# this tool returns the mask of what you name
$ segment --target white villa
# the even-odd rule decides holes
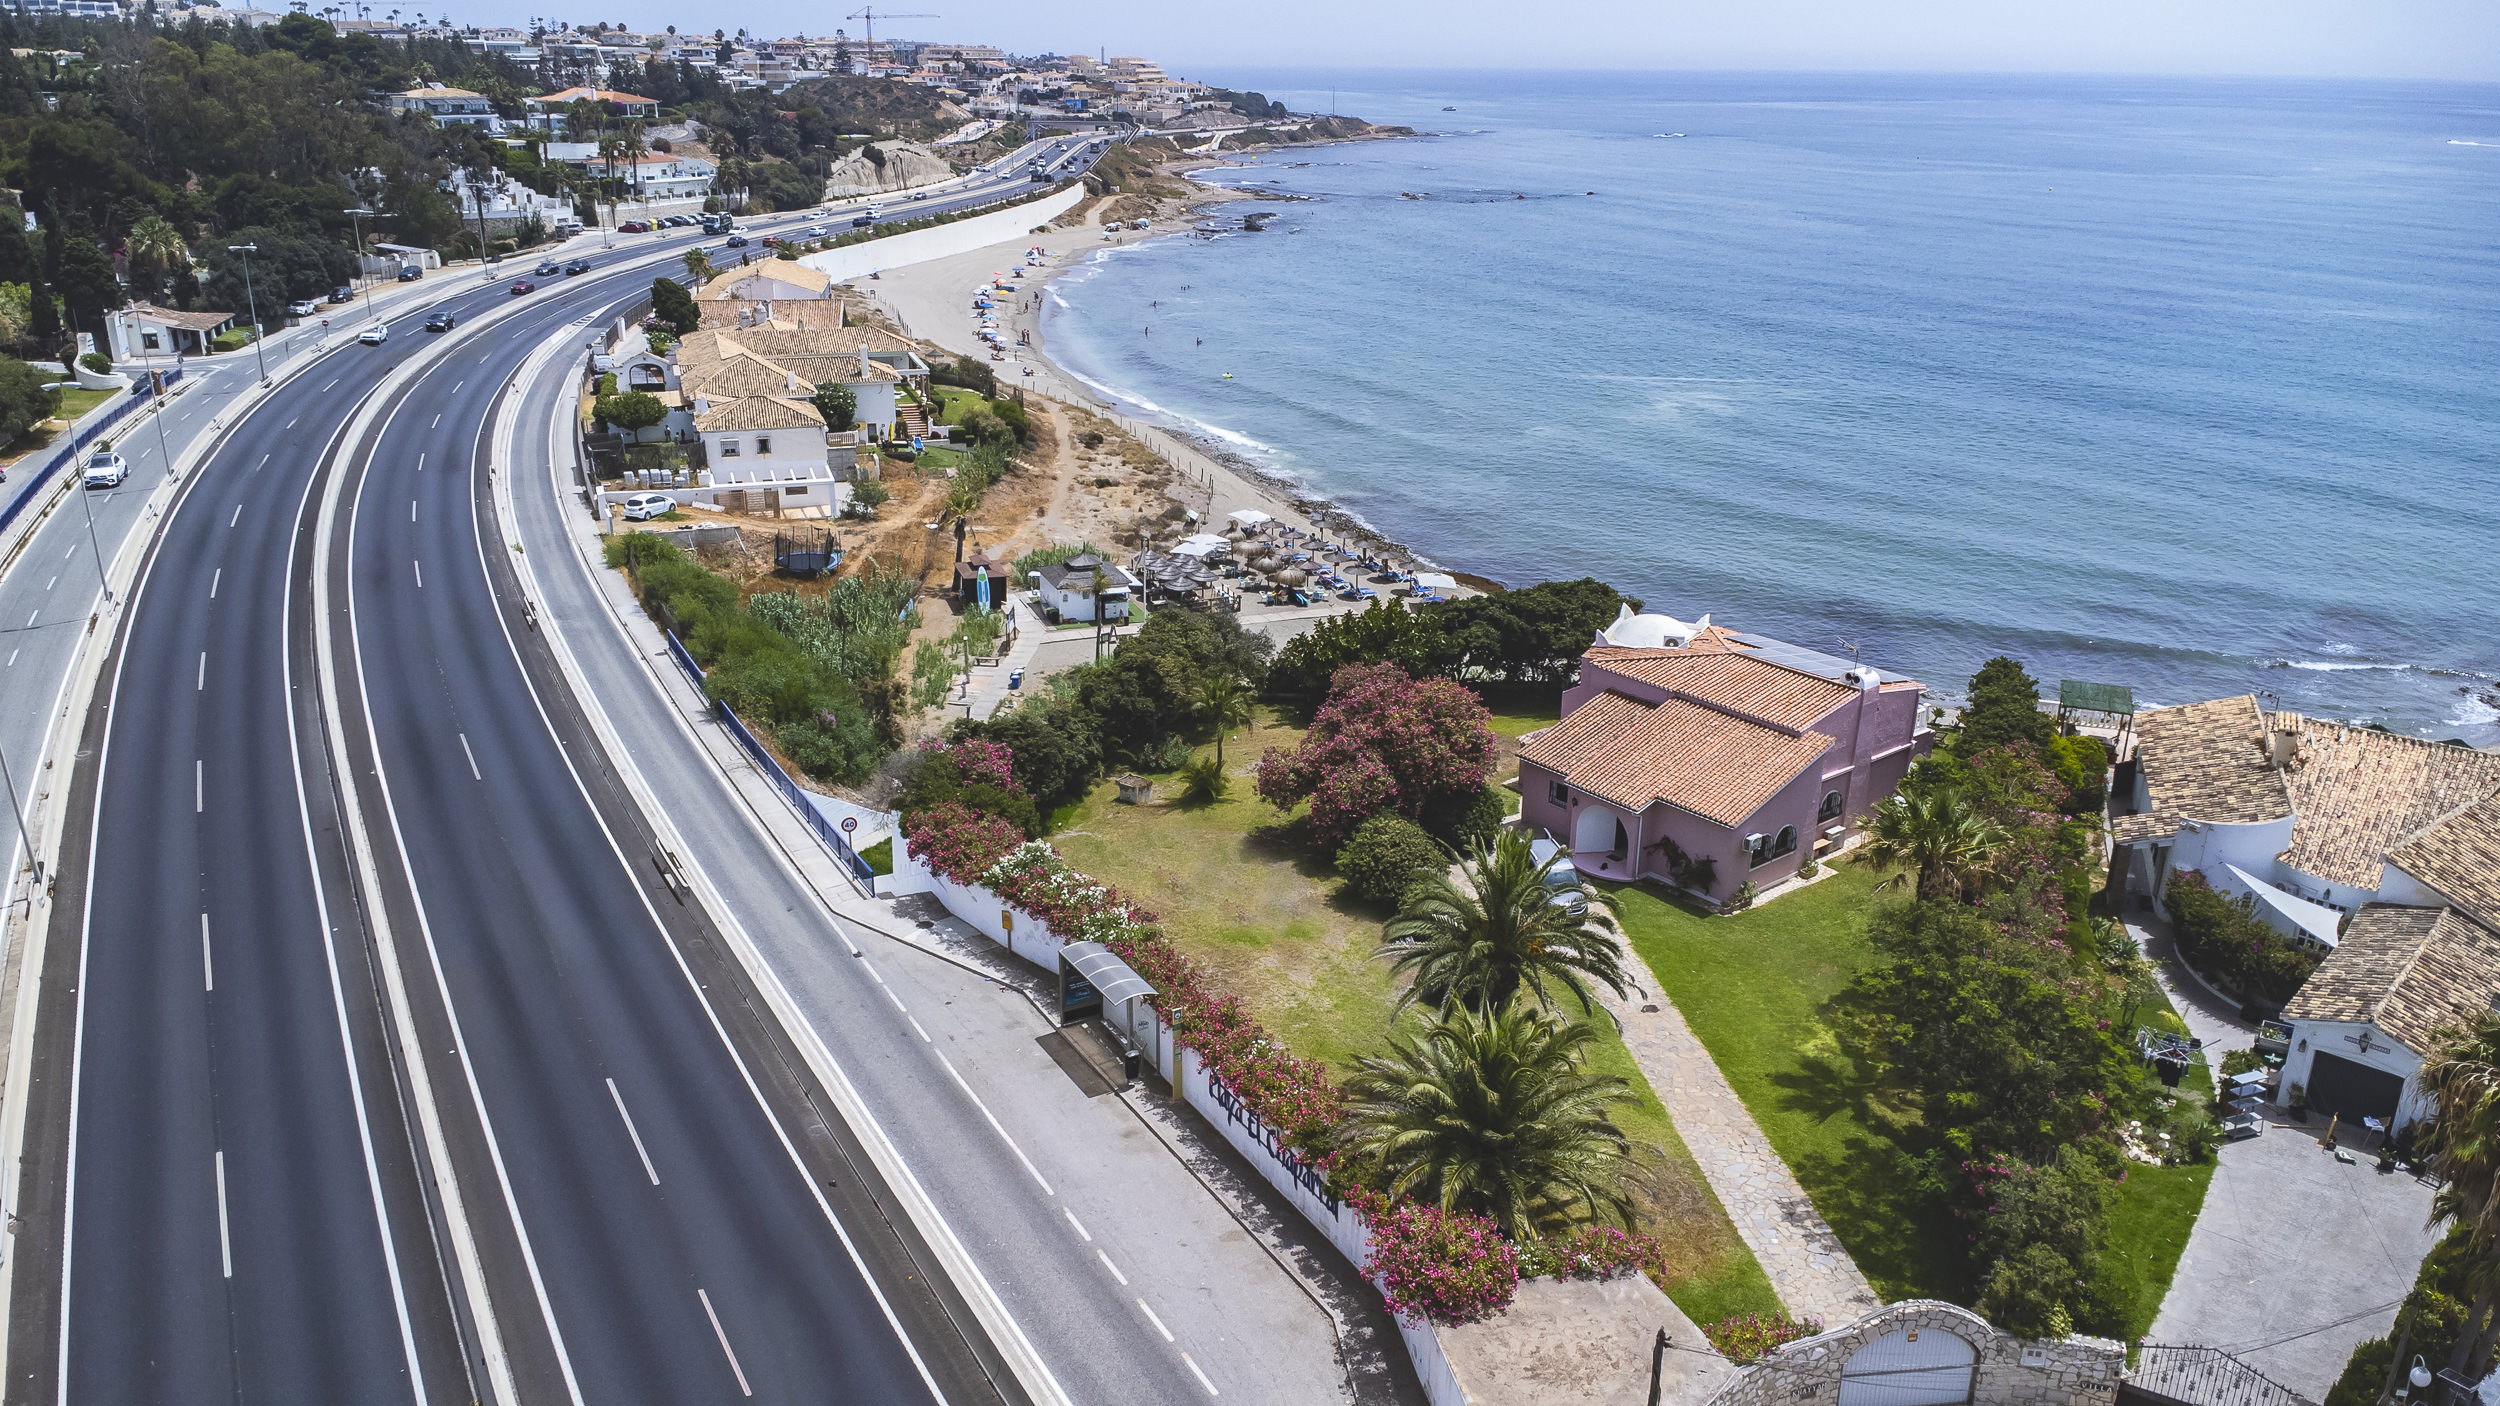
[[[1062,563],[1041,568],[1031,573],[1046,617],[1063,622],[1094,623],[1097,597],[1104,621],[1128,620],[1131,595],[1138,582],[1119,566],[1090,554],[1081,554]],[[1098,596],[1093,582],[1098,570],[1102,581]]]

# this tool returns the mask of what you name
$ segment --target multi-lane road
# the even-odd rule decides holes
[[[497,585],[502,545],[481,538],[489,413],[527,351],[630,300],[653,269],[612,267],[517,300],[495,284],[442,298],[463,326],[442,344],[413,331],[315,360],[224,429],[157,528],[80,741],[39,1006],[12,1277],[7,1400],[669,1401],[846,1394],[879,1401],[1022,1399],[1024,1391],[896,1216],[824,1097],[650,848],[574,715],[539,697],[522,665],[536,632]],[[1029,183],[1019,159],[912,211],[986,203]],[[623,247],[674,252],[684,238]]]

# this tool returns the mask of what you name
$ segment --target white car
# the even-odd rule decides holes
[[[369,326],[360,333],[358,340],[365,345],[380,345],[386,342],[389,334],[388,326],[384,323],[376,323]]]
[[[120,486],[129,476],[128,462],[118,453],[103,451],[91,456],[84,471],[83,484],[90,488],[108,488]]]
[[[643,521],[661,517],[674,510],[678,506],[675,499],[666,493],[650,492],[631,495],[623,500],[623,514],[627,520]]]
[[[292,302],[289,306],[290,315],[299,318],[319,315],[320,306],[317,300],[304,299]]]
[[[825,237],[828,231],[826,226],[819,224],[808,227],[806,231],[807,236],[811,238],[820,238]]]

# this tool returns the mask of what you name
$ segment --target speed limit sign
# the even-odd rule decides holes
[[[857,831],[858,821],[856,817],[845,816],[840,822],[840,827],[845,833]]]

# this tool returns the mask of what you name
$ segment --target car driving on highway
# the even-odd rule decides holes
[[[651,492],[632,495],[623,500],[624,516],[630,520],[642,521],[660,517],[674,510],[677,505],[673,497],[664,493]]]
[[[516,296],[527,294],[536,291],[536,285],[528,279],[516,280],[509,288],[509,292]]]
[[[126,479],[129,471],[128,463],[121,455],[108,450],[98,452],[89,458],[83,474],[83,484],[89,488],[120,486]]]
[[[567,276],[572,276],[585,274],[591,270],[593,264],[586,258],[576,258],[565,265],[562,272]]]
[[[437,311],[429,316],[425,324],[425,330],[430,333],[438,333],[452,330],[456,321],[454,314],[448,311]]]
[[[541,262],[533,271],[535,277],[550,277],[557,276],[559,272],[559,266],[554,260],[548,259]]]
[[[376,346],[384,344],[389,334],[389,329],[386,323],[376,323],[369,326],[359,334],[359,340],[362,344]]]

